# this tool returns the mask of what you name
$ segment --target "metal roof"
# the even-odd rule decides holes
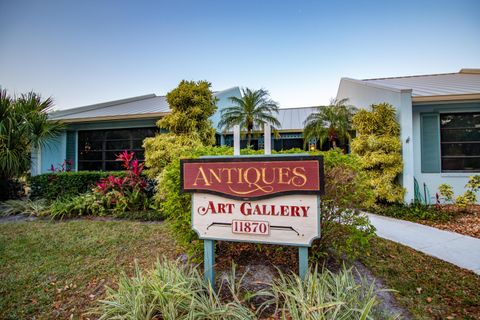
[[[303,130],[304,126],[304,122],[308,116],[316,111],[317,107],[301,107],[297,108],[286,108],[280,109],[277,118],[281,124],[281,128],[277,128],[281,131],[286,130]]]
[[[281,132],[284,131],[292,131],[294,132],[303,131],[304,126],[304,122],[308,116],[312,113],[316,112],[318,107],[295,107],[291,108],[280,108],[278,114],[273,113],[273,114],[281,124],[281,127],[275,129]],[[223,132],[229,134],[233,134],[233,128]],[[258,132],[263,130],[261,128],[255,127],[253,130]]]
[[[157,96],[154,94],[140,96],[102,103],[53,112],[49,115],[50,119],[59,120],[65,120],[70,121],[81,120],[90,121],[108,118],[135,117],[147,117],[150,115],[153,117],[170,112],[170,108],[166,100],[166,96]],[[214,93],[215,96],[220,96],[233,89],[239,89],[236,87]]]
[[[456,73],[437,74],[387,78],[367,79],[361,80],[364,82],[392,88],[400,90],[405,89],[411,89],[413,97],[439,96],[446,95],[455,95],[478,94],[480,93],[480,69],[463,69]]]

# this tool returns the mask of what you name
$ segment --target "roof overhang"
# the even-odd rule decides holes
[[[463,101],[480,100],[480,93],[475,93],[477,94],[468,94],[448,95],[426,96],[413,96],[412,98],[412,102],[415,103],[421,103],[440,102],[461,101]]]
[[[91,122],[104,121],[127,120],[141,119],[158,118],[169,114],[169,112],[159,112],[157,113],[134,114],[124,115],[107,116],[97,117],[81,118],[59,119],[50,119],[53,120],[59,120],[65,123],[74,123]]]

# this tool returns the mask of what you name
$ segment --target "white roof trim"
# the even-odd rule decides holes
[[[351,78],[343,77],[342,76],[341,81],[346,81],[361,85],[368,87],[372,87],[380,89],[387,90],[399,93],[412,93],[412,89],[400,89],[384,85],[368,82],[361,80]]]

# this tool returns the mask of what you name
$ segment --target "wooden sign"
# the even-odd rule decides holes
[[[182,191],[193,192],[192,203],[192,226],[201,239],[251,242],[290,245],[309,246],[314,239],[320,236],[320,196],[323,192],[323,157],[305,156],[279,156],[275,157],[227,157],[192,159],[181,160]]]
[[[229,157],[190,159],[181,160],[181,167],[182,191],[191,192],[198,192],[215,194],[234,199],[260,199],[289,194],[323,194],[323,158],[318,156],[278,156],[276,157]]]
[[[274,244],[310,246],[312,241],[320,235],[319,227],[320,221],[318,195],[287,195],[274,198],[251,201],[235,200],[210,194],[200,193],[194,193],[192,201],[192,226],[201,239],[264,243]]]

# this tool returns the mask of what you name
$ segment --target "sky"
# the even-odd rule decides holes
[[[335,97],[340,79],[345,76],[358,79],[423,74],[457,72],[462,68],[480,68],[480,0],[436,1],[345,1],[219,1],[202,0],[192,1],[126,1],[116,0],[48,1],[0,0],[0,85],[14,95],[33,90],[45,97],[52,96],[58,110],[153,93],[163,96],[182,80],[209,80],[213,90],[221,90],[236,86],[270,90],[271,98],[284,107],[300,107],[326,104]]]

